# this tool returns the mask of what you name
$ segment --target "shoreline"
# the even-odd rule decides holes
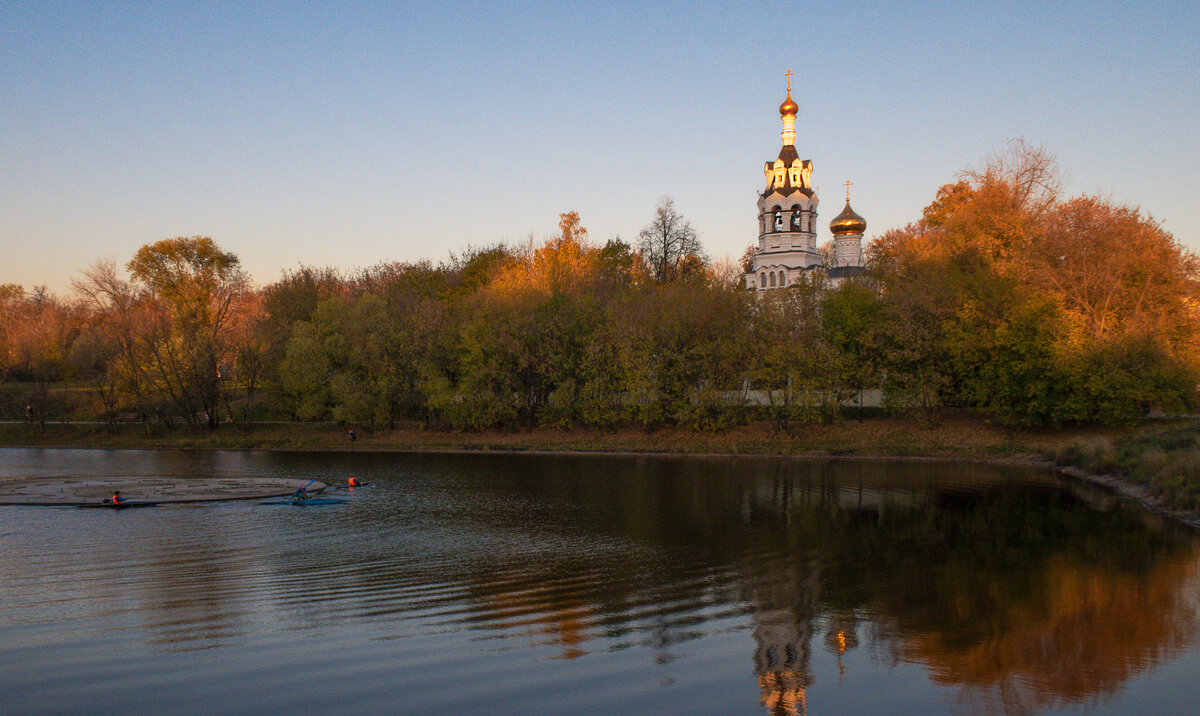
[[[920,427],[915,421],[893,418],[798,426],[792,432],[779,432],[771,425],[753,424],[715,433],[699,433],[682,428],[598,430],[537,428],[523,431],[469,433],[430,431],[405,427],[365,434],[353,442],[347,439],[344,427],[329,423],[275,423],[236,427],[228,424],[215,431],[181,428],[146,436],[139,424],[121,424],[114,434],[105,424],[47,424],[45,433],[27,424],[0,425],[0,448],[212,451],[216,450],[420,454],[465,454],[702,459],[783,459],[808,460],[968,462],[1046,469],[1064,477],[1099,486],[1154,513],[1200,530],[1200,509],[1181,509],[1168,505],[1163,496],[1114,472],[1096,472],[1055,458],[1069,447],[1083,443],[1137,438],[1173,422],[1120,428],[1089,427],[1058,430],[1021,431],[1004,429],[974,417],[950,419],[933,428]]]

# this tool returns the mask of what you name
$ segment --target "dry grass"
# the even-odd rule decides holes
[[[1144,486],[1157,501],[1168,507],[1193,511],[1200,511],[1200,421],[1191,420],[1130,430],[1118,436],[1092,440],[1080,440],[1061,446],[1055,453],[1056,464],[1075,466],[1097,475],[1114,475],[1131,483]]]
[[[634,428],[616,430],[539,428],[525,431],[468,433],[424,430],[411,426],[372,433],[358,430],[358,441],[349,442],[345,427],[315,423],[259,424],[243,429],[226,425],[215,431],[178,428],[147,435],[140,425],[121,424],[115,432],[100,424],[49,424],[44,435],[33,425],[0,425],[0,445],[57,446],[116,448],[281,449],[426,451],[430,450],[573,451],[715,454],[1001,457],[1025,454],[1047,454],[1075,441],[1112,441],[1112,431],[1011,431],[977,418],[959,417],[927,429],[915,420],[888,418],[796,426],[789,432],[780,432],[765,423],[738,426],[719,432],[699,432],[684,428],[667,428],[650,431]]]

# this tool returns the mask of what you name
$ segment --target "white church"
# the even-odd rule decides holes
[[[845,209],[830,223],[833,240],[833,258],[831,264],[818,252],[816,232],[819,200],[811,180],[813,165],[810,159],[801,160],[795,146],[795,123],[798,106],[790,96],[790,70],[786,99],[779,109],[782,120],[781,149],[777,159],[765,165],[765,186],[758,201],[759,230],[757,250],[753,257],[752,271],[745,275],[746,287],[752,290],[767,290],[788,287],[807,272],[823,268],[834,286],[846,278],[863,272],[862,242],[866,221],[850,208],[848,183]]]

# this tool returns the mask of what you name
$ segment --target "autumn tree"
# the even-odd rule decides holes
[[[17,284],[0,284],[0,383],[6,378],[12,359],[12,339],[17,326],[24,298],[24,290],[22,286]]]
[[[872,248],[872,268],[884,299],[886,380],[889,396],[923,406],[928,417],[943,403],[983,408],[1007,422],[1032,425],[1133,419],[1152,404],[1175,411],[1195,404],[1200,369],[1194,357],[1200,328],[1196,313],[1198,261],[1156,224],[1133,210],[1087,196],[1063,201],[1055,164],[1044,151],[1016,141],[981,170],[964,173],[957,183],[943,187],[917,224],[889,233]]]
[[[87,311],[88,325],[77,359],[86,364],[90,360],[105,360],[104,369],[91,372],[91,382],[105,409],[111,428],[119,403],[128,406],[140,416],[146,429],[150,430],[149,416],[157,414],[171,401],[153,378],[151,351],[162,323],[159,307],[146,288],[128,281],[112,261],[102,260],[83,271],[81,277],[71,282]],[[88,353],[100,354],[89,359]]]
[[[202,422],[212,429],[218,425],[220,408],[224,402],[222,392],[230,387],[222,380],[222,373],[232,359],[230,332],[240,300],[248,289],[248,282],[235,255],[221,250],[211,238],[196,236],[167,239],[140,248],[127,267],[133,278],[149,291],[148,300],[158,308],[152,331],[145,342],[149,367],[148,374],[172,400],[180,414],[190,423]]]

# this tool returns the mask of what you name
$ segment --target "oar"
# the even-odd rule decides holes
[[[303,490],[307,490],[308,486],[309,486],[318,480],[312,479],[305,485],[301,488],[299,489]],[[293,493],[293,499],[292,497],[293,502],[297,502],[296,501],[295,493]]]

